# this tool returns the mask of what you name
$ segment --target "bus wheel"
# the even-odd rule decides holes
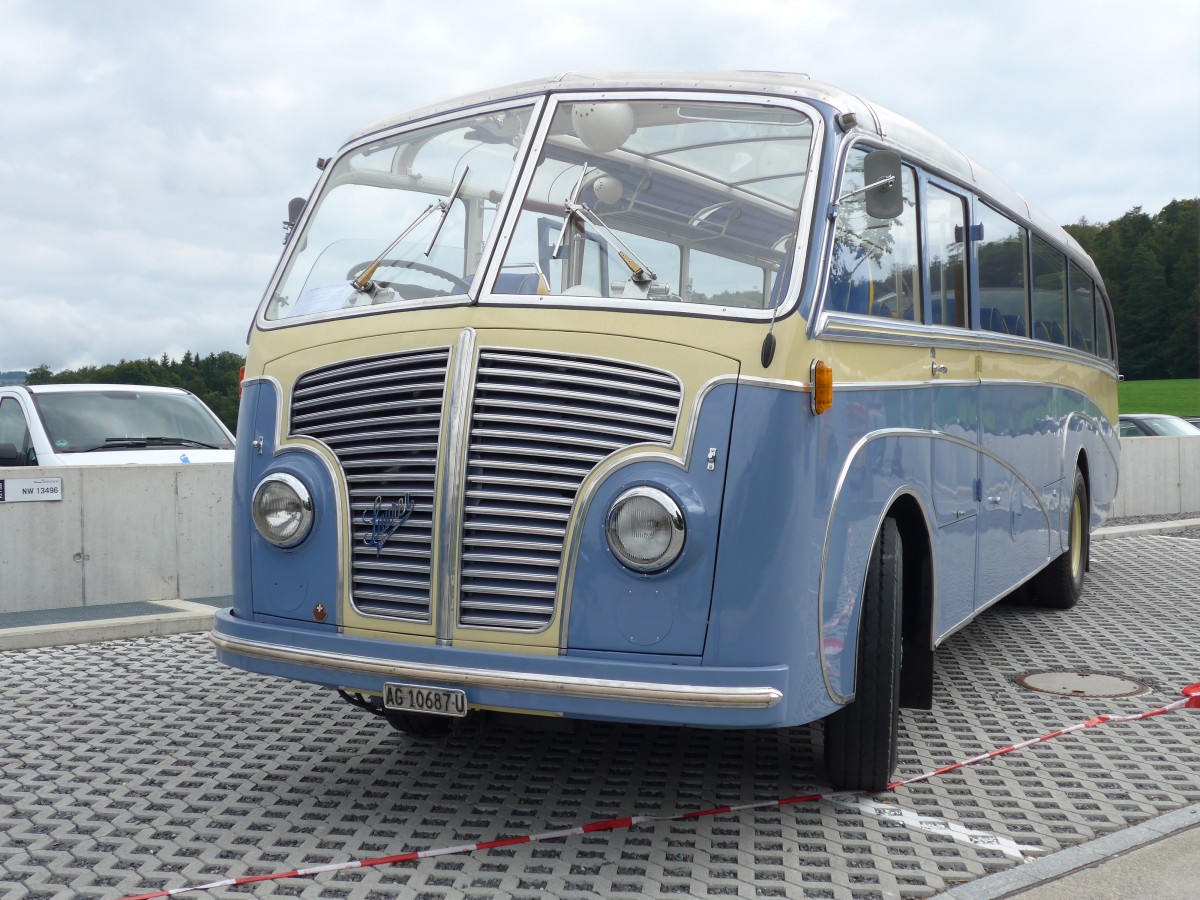
[[[1069,510],[1067,550],[1037,575],[1033,585],[1034,601],[1037,606],[1055,609],[1068,609],[1074,607],[1080,598],[1089,552],[1089,524],[1087,487],[1081,472],[1076,470]]]
[[[881,791],[890,783],[897,761],[901,656],[901,622],[903,565],[902,541],[896,521],[889,518],[884,521],[871,556],[862,603],[854,701],[824,719],[824,760],[832,786],[839,789]]]
[[[425,740],[440,738],[449,733],[452,723],[449,717],[395,711],[387,711],[383,715],[387,722],[395,729],[414,739]]]

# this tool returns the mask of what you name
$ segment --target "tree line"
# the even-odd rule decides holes
[[[1200,198],[1169,202],[1159,213],[1150,216],[1138,206],[1117,220],[1096,226],[1083,220],[1066,228],[1093,258],[1103,277],[1115,314],[1121,370],[1128,380],[1196,378],[1200,372]]]
[[[1200,198],[1171,202],[1154,216],[1137,207],[1111,223],[1093,224],[1083,220],[1066,228],[1093,258],[1101,273],[1114,308],[1122,372],[1129,379],[1193,378],[1200,375]],[[179,361],[164,354],[160,357],[52,372],[45,364],[28,372],[29,384],[64,383],[110,383],[176,386],[198,395],[232,430],[236,428],[240,374],[245,356],[229,351],[201,355],[187,351]]]
[[[121,360],[117,363],[98,366],[88,366],[53,373],[45,364],[28,372],[28,384],[75,383],[99,383],[165,386],[181,388],[196,395],[232,430],[236,429],[241,371],[245,360],[244,356],[233,352],[210,353],[205,357],[187,350],[181,360],[175,360],[165,353],[158,359]]]

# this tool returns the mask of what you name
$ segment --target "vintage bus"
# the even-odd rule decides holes
[[[1022,586],[1044,607],[1074,605],[1087,568],[1089,531],[1111,511],[1118,475],[1116,347],[1112,314],[1097,268],[1071,237],[990,172],[916,125],[847,91],[791,74],[678,72],[563,76],[488,91],[368,125],[326,161],[309,200],[295,202],[285,249],[252,325],[238,428],[233,527],[234,597],[210,635],[223,662],[248,670],[323,685],[414,737],[432,737],[474,710],[718,728],[779,728],[823,720],[824,778],[837,787],[882,789],[895,772],[899,707],[929,708],[936,647],[984,609]]]

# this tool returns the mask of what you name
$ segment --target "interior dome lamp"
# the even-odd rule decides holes
[[[619,202],[624,192],[622,182],[614,176],[599,170],[592,170],[585,180],[585,185],[590,185],[598,201],[611,205]]]
[[[621,146],[636,130],[634,111],[629,104],[618,102],[601,102],[597,103],[575,103],[572,107],[572,122],[575,132],[587,148],[593,152],[604,153],[614,150]]]

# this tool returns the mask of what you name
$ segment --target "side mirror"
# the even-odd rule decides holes
[[[283,222],[283,226],[285,234],[283,242],[286,244],[306,206],[306,199],[297,196],[288,202],[287,219]]]
[[[901,157],[897,152],[889,150],[874,150],[864,157],[864,182],[867,186],[866,191],[866,211],[868,216],[879,219],[889,220],[899,217],[903,210],[903,200],[901,182]]]
[[[0,466],[15,466],[19,464],[18,462],[20,455],[15,445],[10,443],[0,443]]]

